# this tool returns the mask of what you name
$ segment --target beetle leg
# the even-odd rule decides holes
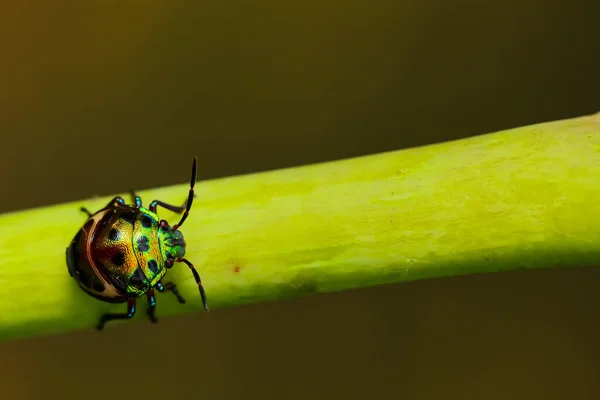
[[[140,196],[138,196],[134,190],[130,190],[130,194],[136,207],[138,207],[138,208],[142,206],[142,200]]]
[[[185,304],[186,300],[182,297],[177,288],[175,284],[171,282],[168,282],[164,284],[163,284],[161,280],[156,286],[156,287],[159,292],[170,291],[176,296],[178,300],[181,304]]]
[[[179,258],[175,260],[178,262],[182,262],[184,263],[189,267],[193,274],[196,282],[198,286],[199,290],[205,310],[208,311],[207,301],[205,292],[203,287],[201,281],[200,277],[197,271],[191,262],[184,258]]]
[[[187,198],[185,202],[182,206],[176,206],[165,203],[159,200],[153,200],[150,205],[149,210],[155,213],[157,212],[157,206],[160,206],[167,209],[171,211],[179,214],[183,212],[187,203]]]
[[[122,204],[126,204],[124,199],[122,197],[118,196],[116,196],[109,202],[105,208],[107,208],[112,207],[115,203]]]
[[[124,319],[128,319],[132,318],[135,314],[136,310],[136,298],[130,298],[127,302],[127,313],[119,313],[115,314],[107,313],[102,315],[98,324],[97,327],[98,330],[103,330],[104,326],[108,321]]]
[[[148,306],[147,313],[151,323],[156,323],[157,319],[155,315],[156,305],[156,300],[153,289],[149,289],[146,293],[147,298],[148,302]]]
[[[125,204],[125,203],[124,199],[118,196],[114,198],[102,209],[104,209],[108,208],[112,206],[116,203],[121,204]],[[88,218],[92,217],[93,214],[85,207],[81,207],[80,210],[81,211],[85,213],[88,217]]]

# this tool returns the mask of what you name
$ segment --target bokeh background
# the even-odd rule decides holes
[[[398,0],[177,1],[50,1],[30,0],[3,4],[0,11],[0,135],[2,139],[0,213],[125,191],[186,182],[180,172],[188,170],[190,157],[198,155],[200,180],[398,149],[600,111],[600,2],[577,0],[466,1]],[[202,314],[168,318],[153,326],[142,322],[122,325],[100,334],[94,331],[0,344],[0,381],[3,399],[365,399],[600,399],[600,274],[597,268],[574,270],[524,271],[417,282],[220,310],[207,319]]]

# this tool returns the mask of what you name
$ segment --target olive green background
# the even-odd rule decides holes
[[[0,143],[1,212],[125,191],[186,182],[191,156],[198,155],[200,180],[403,148],[600,111],[600,6],[599,2],[536,0],[508,1],[332,1],[328,0],[250,1],[13,1],[0,9]],[[0,381],[3,399],[123,399],[127,398],[262,399],[600,399],[600,272],[594,269],[529,271],[434,280],[227,309],[210,313],[162,319],[158,325],[132,323],[109,329],[0,344]]]

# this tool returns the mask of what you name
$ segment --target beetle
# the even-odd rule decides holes
[[[180,229],[187,218],[195,196],[194,191],[198,159],[194,157],[188,198],[182,207],[170,205],[159,200],[152,201],[148,208],[142,207],[142,198],[132,191],[133,204],[126,204],[122,197],[116,196],[104,207],[94,213],[83,207],[79,210],[87,214],[88,218],[66,249],[66,261],[69,273],[86,293],[99,300],[111,303],[127,303],[126,313],[106,313],[101,316],[96,328],[101,331],[107,322],[113,320],[130,319],[136,314],[136,300],[146,294],[148,305],[147,313],[151,323],[156,323],[157,319],[155,315],[156,303],[154,288],[161,292],[172,291],[180,303],[185,303],[185,299],[180,295],[175,284],[170,282],[162,284],[162,280],[175,262],[181,262],[187,265],[195,278],[205,310],[208,311],[206,296],[199,274],[193,264],[184,257],[186,252],[186,243]],[[157,212],[158,206],[183,215],[178,223],[172,226],[164,219],[159,219]]]

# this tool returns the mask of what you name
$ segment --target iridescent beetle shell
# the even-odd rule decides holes
[[[179,228],[186,219],[193,201],[196,170],[196,157],[194,160],[189,196],[184,207],[176,207],[157,200],[153,201],[148,208],[144,208],[140,197],[133,193],[134,205],[127,205],[121,197],[116,197],[106,206],[93,214],[82,208],[90,217],[75,236],[66,252],[66,260],[69,273],[86,293],[102,301],[113,303],[128,302],[127,314],[103,314],[97,329],[102,329],[105,323],[111,320],[131,318],[135,314],[136,298],[146,295],[149,303],[148,314],[152,322],[156,322],[154,288],[161,292],[167,290],[173,291],[181,303],[186,302],[179,294],[174,284],[168,282],[163,285],[162,280],[175,262],[182,262],[188,265],[194,276],[199,288],[204,307],[208,310],[206,299],[199,275],[193,265],[184,258],[186,251],[186,242]],[[156,212],[158,205],[173,211],[184,213],[179,223],[172,227],[164,220],[160,220]]]

